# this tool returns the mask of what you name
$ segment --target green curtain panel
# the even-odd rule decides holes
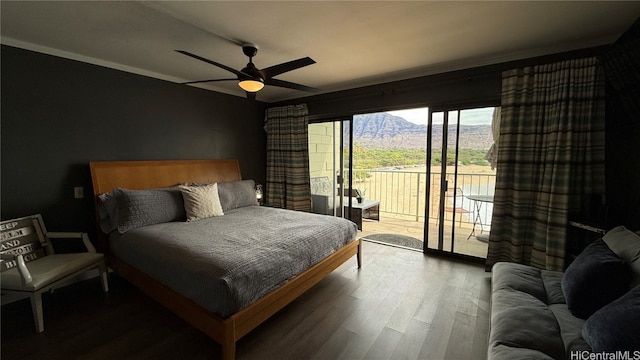
[[[604,145],[604,82],[602,68],[597,58],[588,58],[504,71],[502,83],[502,103],[494,207],[487,260],[487,268],[500,261],[521,263],[544,269],[562,271],[564,267],[568,219],[573,214],[579,214],[593,195],[605,195]]]
[[[266,190],[266,200],[269,206],[311,212],[311,204],[308,143],[308,110],[306,104],[293,105],[268,109],[266,113],[265,128],[267,135],[267,167]]]

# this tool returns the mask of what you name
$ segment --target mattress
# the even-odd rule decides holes
[[[357,232],[356,225],[348,220],[330,216],[259,206],[248,206],[227,211],[224,215],[190,222],[172,222],[150,225],[131,230],[123,234],[113,232],[110,236],[110,253],[212,312],[226,318],[254,302],[290,279],[308,269],[350,242],[355,240]]]

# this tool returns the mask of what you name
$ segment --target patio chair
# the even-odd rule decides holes
[[[455,188],[448,188],[446,192],[445,206],[444,210],[453,214],[457,218],[460,228],[462,221],[462,214],[469,214],[471,211],[464,208],[463,206],[464,194],[463,190],[459,187]]]
[[[103,254],[97,254],[86,233],[74,232],[47,232],[40,214],[0,222],[0,243],[1,247],[0,256],[0,281],[2,292],[26,295],[30,297],[33,315],[37,332],[44,332],[44,326],[41,293],[63,286],[67,282],[90,270],[99,269],[103,292],[108,292],[107,270]],[[81,239],[88,252],[76,253],[55,254],[51,241],[52,238],[63,239]]]

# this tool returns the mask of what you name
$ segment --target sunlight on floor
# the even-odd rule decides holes
[[[400,234],[413,237],[423,241],[424,237],[424,223],[422,219],[416,221],[414,217],[390,214],[380,212],[380,221],[375,221],[363,219],[363,230],[358,232],[358,237],[364,237],[371,234],[386,233],[391,233]],[[487,252],[487,243],[479,240],[474,236],[468,237],[472,230],[470,224],[461,223],[463,224],[454,227],[455,236],[454,249],[455,252],[476,257],[486,258]],[[434,220],[430,226],[429,239],[432,239],[432,243],[437,242],[437,226]],[[451,249],[451,242],[445,240],[444,249],[448,251]],[[481,235],[488,235],[486,229]],[[480,235],[480,231],[476,228],[476,232]]]

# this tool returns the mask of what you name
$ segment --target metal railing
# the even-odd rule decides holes
[[[413,171],[396,169],[388,170],[354,170],[353,187],[365,192],[365,198],[380,200],[380,212],[414,217],[417,222],[423,220],[425,215],[427,176],[426,171],[417,168]],[[470,195],[493,195],[495,183],[495,174],[485,174],[458,172],[456,180],[455,173],[446,173],[447,188],[445,202],[446,215],[457,222],[472,224],[477,214],[484,225],[489,224],[491,220],[492,204],[488,204],[477,209],[474,202],[466,197]],[[440,173],[432,173],[430,182],[431,194],[431,200],[428,206],[428,215],[430,219],[437,219],[439,213],[441,180]]]

